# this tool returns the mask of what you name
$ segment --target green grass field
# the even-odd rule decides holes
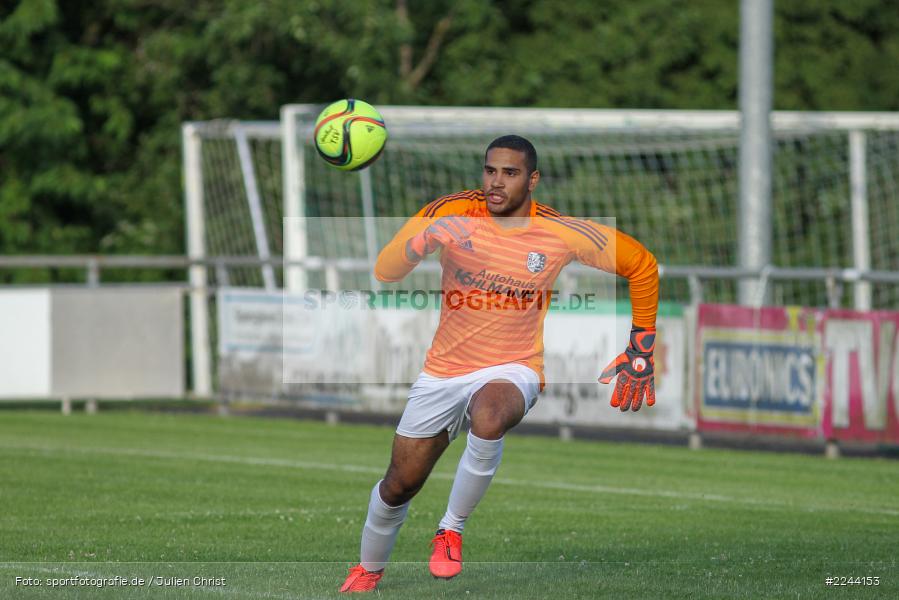
[[[426,568],[430,539],[442,513],[464,438],[454,442],[412,507],[379,592],[388,598],[898,598],[899,586],[899,462],[882,459],[827,460],[811,456],[572,441],[512,435],[508,436],[503,462],[493,485],[466,527],[464,573],[449,582],[431,579]],[[359,536],[370,490],[387,465],[391,428],[284,420],[116,412],[66,417],[48,412],[2,411],[0,425],[0,598],[334,598],[348,567],[358,561]],[[143,577],[141,587],[49,587],[51,578]],[[825,586],[827,577],[879,577],[879,586]],[[226,586],[193,585],[193,577],[226,578]],[[183,586],[159,586],[156,577],[188,579]],[[41,586],[16,585],[16,577],[39,579]]]

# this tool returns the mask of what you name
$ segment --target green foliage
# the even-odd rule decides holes
[[[861,0],[857,2],[784,0],[776,3],[778,13],[775,25],[775,97],[778,107],[788,110],[897,110],[899,106],[899,17],[895,2],[888,0]]]
[[[562,11],[555,0],[476,0],[408,2],[408,19],[400,18],[397,0],[268,0],[200,0],[190,3],[173,0],[20,0],[0,7],[0,220],[0,253],[183,253],[180,122],[216,118],[274,119],[285,102],[326,102],[340,97],[359,96],[375,103],[735,109],[737,82],[738,10],[736,2],[673,0],[611,1],[569,0]],[[889,0],[819,1],[779,0],[776,4],[775,105],[782,109],[899,110],[899,14]],[[399,60],[404,47],[422,76],[415,81]],[[428,60],[429,44],[437,51]]]

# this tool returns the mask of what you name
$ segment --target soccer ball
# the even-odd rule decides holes
[[[384,149],[387,137],[387,133],[383,119],[376,109],[366,102],[355,99],[346,99],[334,102],[325,108],[317,118],[314,131],[314,141],[316,149],[321,157],[330,164],[341,170],[353,171],[365,168],[374,162]]]

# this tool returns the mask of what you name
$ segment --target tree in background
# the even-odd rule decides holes
[[[182,121],[218,118],[275,119],[280,105],[291,102],[325,102],[353,95],[377,103],[596,107],[733,109],[737,95],[738,2],[675,0],[569,0],[562,11],[555,0],[370,0],[269,0],[262,2],[200,0],[190,3],[173,0],[20,0],[0,7],[0,233],[1,253],[183,253],[180,129]],[[799,110],[899,110],[899,12],[889,0],[776,1],[775,107]]]

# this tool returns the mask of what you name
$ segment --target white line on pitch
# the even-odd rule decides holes
[[[852,506],[802,505],[766,499],[746,498],[707,493],[613,487],[600,485],[545,481],[534,481],[496,477],[493,482],[500,485],[590,493],[628,495],[738,504],[762,507],[782,508],[807,512],[852,512],[899,517],[899,510],[886,508]],[[210,462],[279,467],[299,469],[335,471],[382,475],[386,469],[357,465],[301,461],[286,459],[203,454],[189,454],[156,450],[85,447],[72,448],[22,444],[23,445],[0,444],[0,448],[16,450],[29,450],[41,452],[53,452],[114,455],[119,456],[123,455],[150,458],[205,461]],[[444,473],[432,473],[429,477],[445,480],[454,480],[454,474]]]

